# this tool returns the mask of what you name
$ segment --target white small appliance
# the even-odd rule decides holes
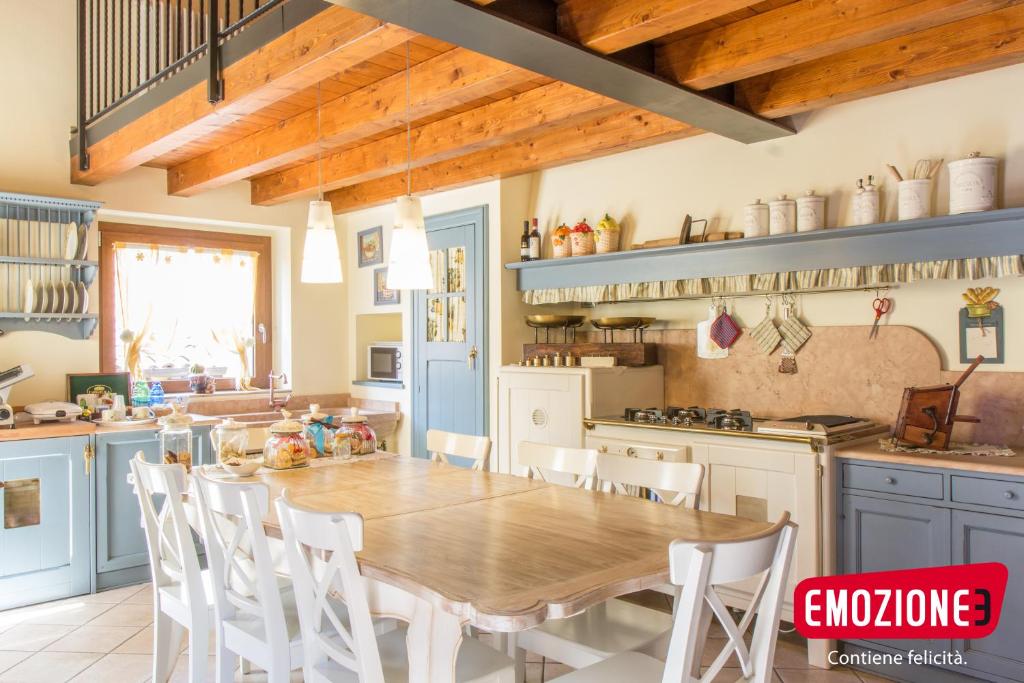
[[[30,365],[22,364],[13,367],[0,373],[0,427],[14,428],[14,410],[8,401],[11,387],[34,376],[34,373]]]
[[[37,425],[45,421],[71,422],[75,420],[82,414],[82,410],[79,406],[72,403],[59,401],[46,401],[32,404],[25,406],[25,412],[30,415],[33,421]]]
[[[403,342],[383,341],[369,343],[367,354],[367,373],[370,380],[394,382],[401,382],[404,375],[403,366],[404,368],[403,347]]]

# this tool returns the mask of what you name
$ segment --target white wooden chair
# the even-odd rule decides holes
[[[303,676],[306,683],[338,683],[345,681],[372,683],[408,680],[407,628],[399,628],[377,636],[371,620],[369,594],[379,598],[382,593],[393,597],[388,601],[381,600],[390,615],[408,623],[423,606],[409,594],[396,588],[367,579],[360,574],[355,554],[363,548],[363,521],[361,515],[351,512],[326,513],[309,510],[296,505],[285,490],[275,502],[292,576],[304,648]],[[512,683],[515,677],[512,661],[505,655],[473,639],[465,639],[460,646],[456,666],[456,682],[461,683]]]
[[[188,629],[189,683],[199,683],[206,680],[209,632],[212,621],[212,600],[207,572],[202,572],[182,499],[186,489],[186,473],[183,465],[149,464],[140,450],[130,462],[133,486],[139,499],[152,574],[154,609],[153,682],[164,683],[169,679],[175,664],[184,630]],[[153,499],[155,495],[163,495],[163,502],[158,512]]]
[[[487,469],[489,456],[491,448],[491,441],[488,437],[468,435],[433,429],[429,429],[426,434],[427,448],[433,461],[451,464],[447,456],[453,456],[473,460],[471,469],[479,471]]]
[[[672,617],[667,613],[615,598],[567,619],[546,621],[536,627],[517,634],[515,656],[518,680],[522,680],[525,669],[525,650],[576,668],[586,667],[621,652],[650,648],[672,628]],[[652,489],[663,503],[695,509],[698,504],[704,469],[701,464],[630,458],[614,454],[599,453],[596,458],[596,475],[603,487],[619,494],[628,494],[628,485]],[[664,592],[675,594],[674,586],[668,586]]]
[[[303,653],[294,595],[289,581],[275,575],[275,564],[262,524],[269,510],[269,491],[265,485],[257,483],[234,483],[215,480],[198,468],[194,481],[214,600],[215,627],[217,647],[217,683],[228,683],[234,679],[235,662],[240,657],[266,671],[268,683],[288,682],[291,670],[302,668]]]
[[[637,652],[624,652],[585,668],[555,679],[561,683],[676,683],[709,682],[714,680],[732,655],[736,656],[742,671],[741,680],[751,683],[768,683],[773,677],[772,666],[777,639],[777,634],[792,556],[797,527],[789,522],[789,514],[785,513],[779,521],[764,533],[751,537],[713,543],[704,543],[681,540],[673,541],[669,549],[670,574],[672,583],[682,588],[675,616],[667,658],[664,663],[648,655]],[[715,590],[716,586],[758,576],[762,578],[742,620],[737,624]],[[728,635],[725,646],[701,675],[700,668],[707,627],[713,615]],[[749,647],[743,637],[756,615],[757,620]]]
[[[594,449],[571,448],[527,441],[519,442],[517,450],[518,465],[528,467],[527,476],[555,483],[564,483],[575,488],[590,489],[594,487],[598,452]]]

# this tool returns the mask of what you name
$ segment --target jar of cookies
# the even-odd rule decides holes
[[[301,419],[304,426],[304,432],[310,451],[310,456],[314,458],[334,456],[334,441],[336,429],[335,417],[321,412],[319,404],[310,404],[308,413],[303,415]]]
[[[282,409],[283,420],[274,423],[269,427],[270,435],[264,447],[264,466],[274,469],[289,469],[308,465],[309,455],[309,448],[303,432],[303,426],[301,422],[291,419],[291,412]]]
[[[335,457],[345,458],[360,455],[373,454],[376,450],[377,445],[375,432],[367,423],[367,417],[358,413],[358,408],[352,408],[350,414],[342,417],[340,426],[335,436]]]
[[[248,449],[248,425],[229,418],[225,420],[211,430],[211,439],[217,463],[228,473],[238,476],[247,476],[255,472],[262,463],[262,452],[250,453]]]
[[[163,418],[163,427],[159,433],[162,454],[164,464],[182,464],[188,473],[192,471],[192,417],[180,411],[180,404],[175,404],[173,413]]]

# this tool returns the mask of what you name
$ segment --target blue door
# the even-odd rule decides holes
[[[0,444],[0,510],[4,511],[0,531],[0,610],[27,604],[88,593],[90,589],[89,469],[91,465],[88,436],[72,437],[7,442]]]
[[[426,457],[426,431],[430,428],[480,436],[485,433],[487,412],[486,377],[486,253],[487,207],[476,207],[426,218],[426,225],[435,285],[429,291],[417,291],[413,303],[413,424],[412,449],[415,456]]]

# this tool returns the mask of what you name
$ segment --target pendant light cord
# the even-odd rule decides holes
[[[411,196],[411,168],[412,156],[411,133],[411,54],[410,41],[407,41],[406,46],[406,120],[407,154],[407,195]]]
[[[317,88],[317,160],[318,182],[318,193],[319,201],[323,201],[322,155],[321,134],[321,83],[318,81]]]

